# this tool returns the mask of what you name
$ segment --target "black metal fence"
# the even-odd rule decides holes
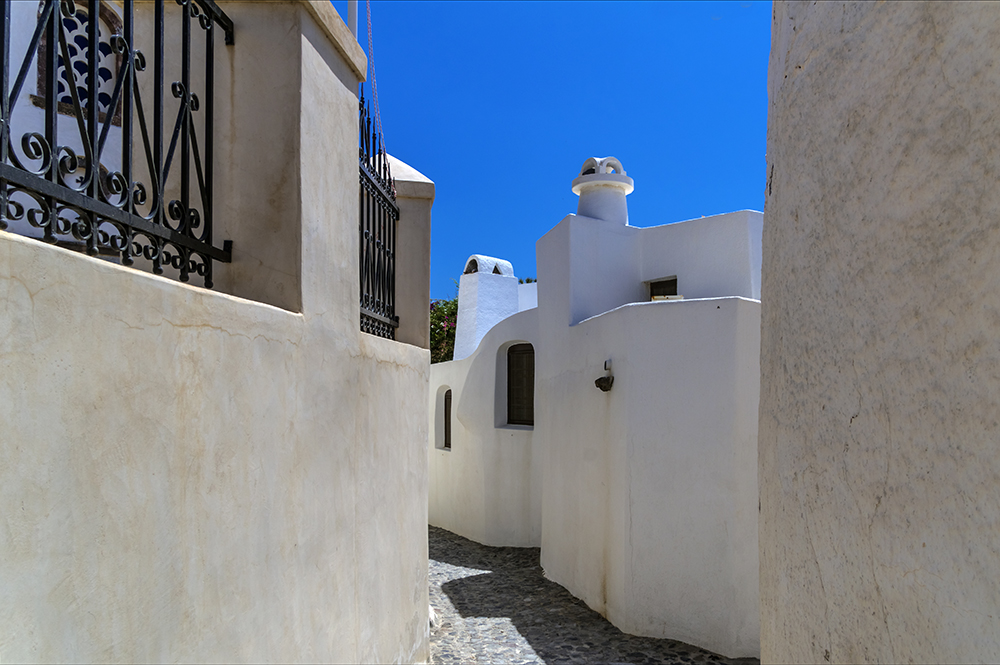
[[[212,245],[213,149],[214,42],[217,29],[224,31],[226,44],[234,44],[233,23],[212,0],[178,0],[168,11],[163,0],[139,3],[139,17],[133,0],[118,6],[98,0],[43,0],[37,3],[4,1],[0,1],[0,49],[3,58],[0,91],[0,229],[36,229],[42,240],[116,258],[126,266],[142,260],[157,274],[167,272],[186,282],[195,273],[212,287],[212,260],[231,261],[231,242],[225,241],[222,250]],[[137,48],[137,19],[153,50],[150,58]],[[172,102],[165,99],[166,64],[177,79],[168,84]],[[28,94],[29,77],[37,79],[37,94]],[[178,38],[164,43],[169,19],[169,34]],[[195,84],[205,92],[201,98],[194,90]]]
[[[393,340],[400,321],[395,313],[395,259],[397,228],[399,210],[396,204],[395,188],[387,156],[381,143],[381,137],[371,121],[364,98],[361,94],[359,103],[360,121],[360,141],[359,156],[360,186],[359,190],[360,210],[360,289],[361,331]]]

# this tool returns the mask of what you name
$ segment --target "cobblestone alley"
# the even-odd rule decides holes
[[[431,629],[431,657],[433,663],[620,663],[642,664],[655,663],[756,663],[756,660],[731,660],[686,644],[670,640],[637,637],[624,634],[560,586],[543,578],[538,548],[485,547],[440,528],[429,527],[430,580],[430,602],[437,615],[438,624]]]

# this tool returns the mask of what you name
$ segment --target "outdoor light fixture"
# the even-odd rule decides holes
[[[603,392],[607,392],[611,390],[614,381],[614,377],[611,372],[612,366],[611,358],[605,361],[604,368],[607,374],[595,380],[595,385]]]

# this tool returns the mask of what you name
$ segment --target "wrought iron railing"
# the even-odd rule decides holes
[[[399,210],[396,203],[395,186],[386,154],[377,127],[373,126],[363,94],[359,103],[360,127],[359,169],[360,173],[360,287],[361,331],[393,340],[400,320],[395,313],[395,253]]]
[[[185,282],[194,273],[212,287],[212,260],[231,261],[231,242],[225,241],[222,249],[213,246],[214,74],[214,42],[217,29],[224,31],[226,44],[234,44],[233,23],[212,0],[176,0],[177,7],[158,1],[137,3],[127,0],[121,5],[95,0],[42,0],[38,3],[0,1],[0,49],[3,57],[0,95],[0,228],[38,236],[41,240],[116,258],[126,266],[141,260],[157,274],[167,273]],[[137,20],[153,47],[150,59],[137,48]],[[37,95],[26,91],[33,65],[37,70]],[[175,78],[168,86],[174,102],[165,101],[165,81]],[[165,27],[171,21],[169,34],[180,38],[166,44]],[[193,38],[201,32],[205,42]],[[193,88],[205,91],[200,98]]]

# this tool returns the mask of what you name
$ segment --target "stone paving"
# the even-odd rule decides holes
[[[754,659],[730,660],[693,646],[671,640],[637,637],[624,634],[559,585],[545,579],[539,564],[539,548],[485,547],[440,528],[429,527],[430,580],[430,603],[437,615],[438,624],[430,629],[431,661],[435,663],[596,663],[624,664],[679,663],[689,665],[713,663],[758,663]]]

